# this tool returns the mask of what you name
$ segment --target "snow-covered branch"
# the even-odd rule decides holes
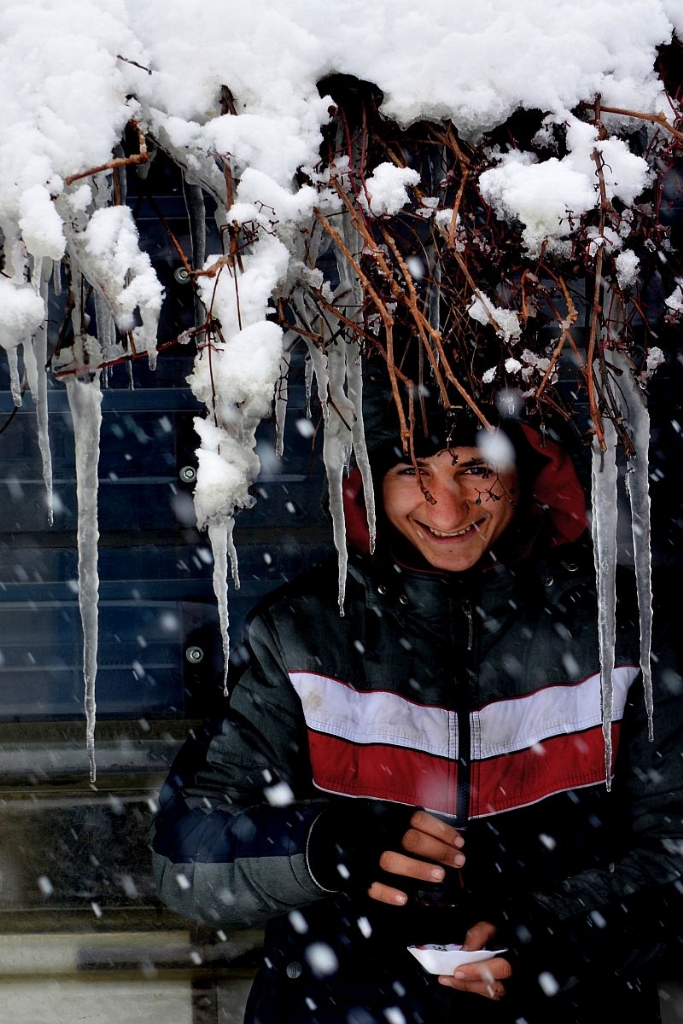
[[[408,0],[379,0],[360,14],[353,6],[330,13],[323,0],[243,0],[227,5],[124,0],[19,0],[0,11],[2,122],[0,150],[0,344],[7,352],[14,402],[20,405],[25,378],[36,401],[45,480],[52,489],[46,388],[67,386],[79,429],[79,476],[81,586],[96,594],[97,475],[92,466],[104,366],[145,357],[153,368],[163,292],[126,199],[126,176],[146,172],[156,158],[178,167],[187,201],[191,252],[168,232],[194,296],[195,326],[179,340],[196,346],[191,388],[207,412],[197,419],[198,467],[195,502],[199,527],[207,528],[215,553],[214,579],[228,659],[227,565],[239,581],[231,529],[235,510],[249,507],[259,468],[255,437],[258,424],[268,416],[293,343],[305,344],[321,417],[343,603],[346,554],[340,488],[352,457],[364,474],[372,532],[373,511],[362,418],[362,358],[373,352],[388,365],[407,452],[419,419],[419,388],[428,381],[447,404],[466,402],[486,424],[486,408],[502,401],[543,422],[573,419],[595,439],[594,499],[609,524],[613,486],[602,466],[610,446],[619,445],[629,461],[635,533],[647,535],[647,426],[639,396],[654,368],[666,359],[666,330],[683,315],[683,268],[669,241],[660,203],[666,181],[681,174],[681,8],[674,0],[642,0],[638,3],[528,0],[478,4],[438,0],[420,11]],[[97,618],[84,618],[90,738],[93,732]],[[46,320],[49,292],[64,288],[64,323],[55,330]],[[206,252],[206,207],[211,209],[222,245]],[[645,603],[650,565],[642,542],[638,546],[640,591]],[[615,365],[628,382],[626,403],[615,400],[611,382]],[[279,385],[278,418],[283,423],[286,385]],[[645,665],[649,633],[642,619]],[[612,583],[601,576],[605,603]]]

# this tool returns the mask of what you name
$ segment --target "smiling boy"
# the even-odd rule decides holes
[[[677,669],[663,640],[657,647],[655,698],[656,743],[649,742],[638,658],[638,623],[622,596],[614,677],[613,776],[609,790],[605,778],[596,600],[582,491],[568,455],[524,423],[502,422],[496,446],[470,419],[435,416],[412,462],[400,451],[392,425],[370,430],[372,468],[380,507],[378,551],[371,555],[359,524],[363,496],[350,478],[346,491],[349,532],[353,545],[343,617],[338,614],[336,570],[329,564],[311,570],[270,596],[256,611],[248,629],[249,658],[234,674],[224,720],[209,724],[182,749],[160,796],[154,843],[159,893],[176,911],[222,929],[266,923],[264,960],[247,1006],[247,1024],[431,1024],[434,1020],[507,1024],[603,1024],[605,1011],[646,1024],[659,1020],[657,991],[648,974],[656,954],[672,941],[681,918],[683,855],[683,705],[670,683]],[[425,973],[407,947],[433,943],[492,948],[492,958],[437,978]],[[278,782],[290,795],[285,805],[268,797]]]

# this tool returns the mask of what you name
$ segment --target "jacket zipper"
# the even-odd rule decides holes
[[[473,647],[473,622],[472,605],[470,600],[466,599],[463,603],[463,609],[468,625],[468,635],[467,648],[468,654],[471,654]]]
[[[465,827],[469,817],[469,795],[471,770],[470,753],[471,731],[469,707],[458,708],[457,715],[459,740],[458,763],[458,777],[456,799],[456,808],[458,821]],[[472,604],[468,598],[462,602],[462,610],[467,622],[467,654],[471,655],[474,643],[474,630]],[[471,660],[468,656],[467,663]]]

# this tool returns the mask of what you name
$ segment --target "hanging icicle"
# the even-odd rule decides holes
[[[102,417],[101,410],[102,395],[98,375],[91,381],[83,381],[74,377],[66,378],[66,389],[74,427],[78,513],[78,595],[83,634],[83,670],[85,686],[86,746],[89,761],[91,782],[96,780],[95,743],[96,707],[95,689],[97,672],[98,644],[98,607],[99,587],[98,564],[98,475],[99,449]]]
[[[47,389],[48,333],[46,318],[31,338],[31,352],[35,369],[33,382],[27,368],[27,374],[36,409],[38,432],[38,441],[41,458],[46,497],[47,515],[48,524],[52,527],[54,519],[53,484],[52,463],[49,436],[49,414]],[[51,274],[50,260],[47,267],[35,268],[37,278],[35,282],[37,291],[44,303],[46,311],[48,307],[48,287]]]
[[[338,597],[340,612],[343,616],[348,561],[343,496],[343,481],[354,454],[363,482],[370,540],[370,550],[374,550],[376,535],[376,517],[373,485],[365,438],[362,408],[362,365],[360,341],[344,324],[359,319],[363,303],[363,293],[361,283],[345,258],[337,253],[339,283],[332,300],[333,307],[343,310],[343,317],[337,318],[338,329],[333,329],[334,317],[323,318],[320,326],[324,338],[331,336],[323,351],[313,340],[319,322],[315,319],[316,309],[309,309],[303,292],[293,296],[293,304],[299,319],[305,326],[308,334],[305,338],[308,350],[306,369],[306,387],[309,409],[311,380],[315,376],[324,422],[323,455],[329,494],[329,509],[332,520],[334,544],[338,554]],[[357,252],[363,245],[349,215],[345,213],[341,219],[341,233],[348,251]]]
[[[640,665],[642,673],[650,739],[653,739],[653,702],[651,660],[652,634],[652,575],[649,470],[650,419],[644,397],[638,386],[629,362],[620,350],[609,352],[609,361],[622,372],[617,384],[621,402],[622,414],[628,425],[635,452],[633,456],[627,459],[626,488],[629,497],[640,630]]]
[[[368,526],[370,553],[374,552],[377,532],[375,499],[372,473],[366,443],[363,413],[363,392],[362,359],[359,341],[354,338],[348,342],[346,362],[348,396],[354,408],[354,419],[352,429],[353,450],[362,481]]]
[[[328,370],[328,389],[326,403],[326,416],[324,428],[323,455],[329,490],[329,506],[333,527],[333,538],[338,554],[338,597],[340,612],[343,616],[348,557],[343,501],[343,481],[348,470],[353,447],[353,428],[355,416],[353,405],[344,393],[344,386],[346,374],[346,351],[344,343],[338,342],[328,348],[327,358]]]
[[[597,583],[598,605],[598,629],[601,672],[600,677],[601,685],[602,723],[605,753],[605,768],[607,788],[611,789],[612,762],[613,671],[615,660],[616,618],[617,504],[616,432],[610,419],[606,417],[603,423],[606,449],[602,450],[597,442],[593,442],[592,457],[592,533]]]
[[[280,364],[280,373],[275,396],[275,414],[276,432],[275,453],[278,458],[282,458],[284,451],[284,434],[289,392],[288,379],[290,364],[290,351],[297,337],[293,331],[285,334],[283,341],[283,353]]]
[[[314,370],[324,421],[323,457],[328,487],[330,516],[332,520],[333,538],[338,555],[338,597],[341,614],[343,615],[348,560],[343,493],[343,482],[354,454],[363,482],[371,549],[374,550],[376,534],[376,518],[372,477],[365,439],[362,412],[362,372],[360,346],[356,340],[348,341],[339,339],[328,346],[325,354],[313,342],[307,340],[310,363]]]
[[[224,694],[228,696],[228,674],[230,651],[228,594],[227,582],[229,561],[233,580],[236,589],[240,588],[237,554],[233,539],[234,517],[228,517],[209,524],[207,528],[214,559],[213,576],[213,586],[217,601],[222,641],[224,663],[223,676]]]

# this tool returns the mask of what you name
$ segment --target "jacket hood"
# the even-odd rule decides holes
[[[528,424],[517,422],[517,455],[523,459],[530,477],[526,487],[526,494],[515,517],[515,522],[522,526],[525,543],[519,554],[524,557],[539,546],[547,548],[576,542],[587,528],[586,497],[570,455],[561,447]],[[350,549],[362,554],[368,554],[370,550],[367,516],[360,472],[355,466],[345,480],[343,490],[347,540]],[[382,515],[378,515],[379,544],[381,540]],[[375,488],[380,485],[375,474]],[[381,504],[376,495],[377,506]]]

